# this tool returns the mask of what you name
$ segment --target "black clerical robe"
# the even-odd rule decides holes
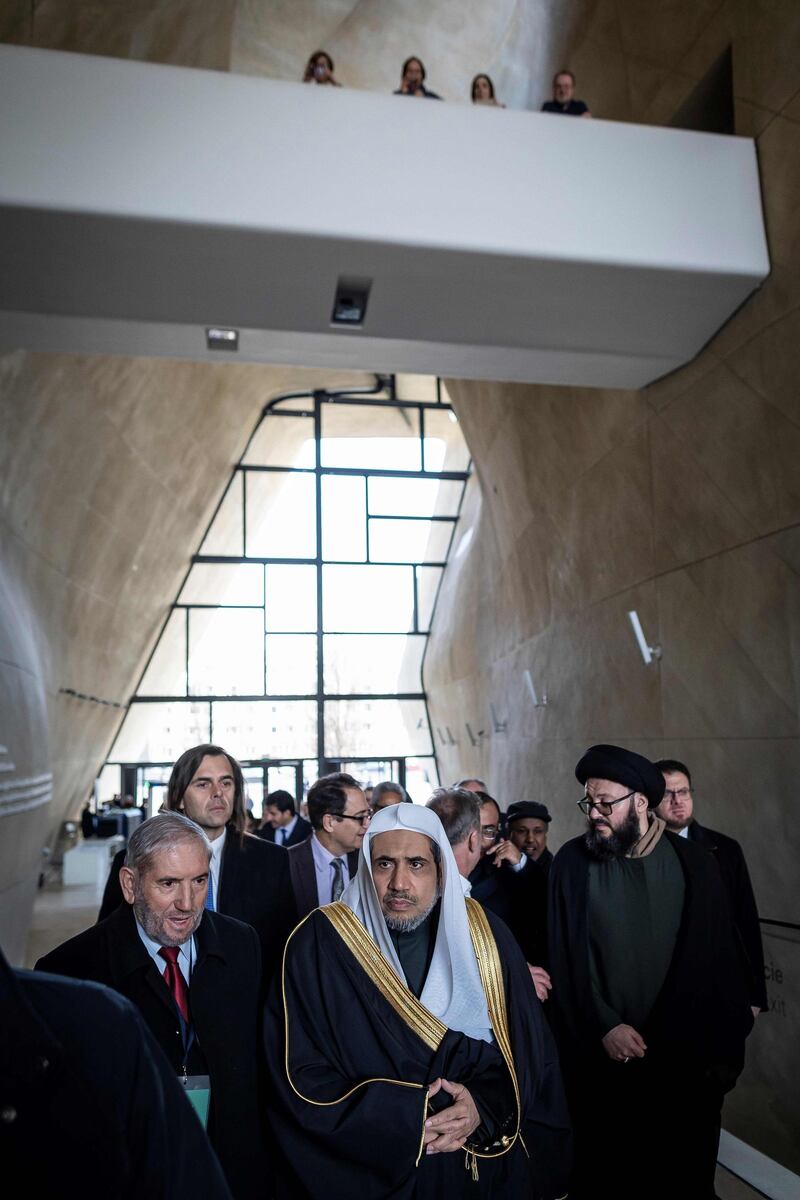
[[[712,1198],[723,1094],[733,1086],[744,1062],[744,1043],[753,1021],[748,1002],[747,971],[718,868],[711,855],[685,840],[665,831],[664,846],[676,855],[683,876],[684,894],[679,926],[670,950],[666,975],[651,1007],[637,1027],[647,1047],[644,1057],[614,1062],[605,1051],[601,1040],[609,1030],[609,1018],[594,1001],[591,954],[590,869],[593,861],[581,837],[564,844],[551,868],[549,910],[551,993],[550,1011],[562,1061],[576,1139],[576,1168],[569,1194],[577,1200],[612,1194],[619,1200],[671,1200],[682,1195],[697,1200]],[[643,1120],[660,1133],[673,1124],[678,1113],[679,1128],[665,1152],[654,1157],[652,1141],[637,1135]],[[608,1121],[612,1122],[616,1140],[610,1143]]]
[[[431,1200],[435,1197],[552,1197],[564,1194],[569,1166],[569,1127],[556,1053],[523,957],[503,924],[477,906],[490,949],[495,946],[498,989],[508,1019],[491,1044],[444,1027],[401,983],[350,910],[339,904],[314,911],[297,929],[287,945],[282,981],[276,980],[264,1026],[271,1077],[270,1124],[283,1157],[282,1195],[300,1200]],[[428,1109],[427,1088],[439,1076],[468,1086],[483,1122],[468,1143],[476,1152],[467,1159],[464,1151],[426,1156],[423,1144],[424,1121],[445,1096],[439,1092]],[[327,913],[356,927],[370,961],[368,966]]]

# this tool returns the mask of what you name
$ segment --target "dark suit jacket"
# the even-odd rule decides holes
[[[734,921],[743,945],[750,971],[750,1004],[765,1011],[768,1007],[764,969],[764,960],[759,918],[750,878],[741,846],[736,840],[692,821],[689,827],[688,839],[707,849],[716,858],[731,905]]]
[[[222,851],[220,888],[215,903],[217,911],[250,925],[257,931],[261,945],[262,963],[265,980],[269,980],[279,963],[287,937],[296,924],[297,916],[286,850],[248,834],[242,838],[229,826]],[[102,921],[124,902],[118,874],[124,860],[124,849],[115,857],[105,889],[98,921]]]
[[[302,919],[320,905],[317,890],[316,876],[310,836],[303,842],[287,850],[291,880],[298,912],[298,919]],[[357,872],[359,851],[354,851],[347,854],[348,868],[351,881]]]
[[[547,966],[547,873],[532,861],[527,860],[523,869],[516,873],[507,862],[497,866],[491,855],[485,855],[478,863],[469,877],[472,887],[471,894],[474,899],[501,918],[511,931],[526,959],[532,965]]]
[[[25,971],[12,971],[0,953],[0,1093],[3,1105],[16,1110],[16,1119],[4,1122],[0,1131],[0,1153],[6,1178],[24,1180],[26,1196],[79,1196],[86,1200],[167,1200],[185,1196],[232,1200],[218,1162],[171,1069],[135,1007],[121,995],[100,985]]]
[[[236,1200],[264,1197],[266,1164],[258,1092],[261,976],[259,941],[253,929],[218,913],[205,912],[195,935],[197,953],[189,988],[190,1012],[196,1039],[186,1062],[188,1074],[209,1074],[211,1082],[211,1106],[208,1131]],[[105,920],[62,944],[37,962],[35,969],[105,984],[134,1002],[176,1074],[182,1074],[184,1055],[178,1013],[167,986],[137,932],[132,908],[126,903]],[[96,1052],[105,1054],[110,1048],[98,1043]]]
[[[288,841],[281,843],[276,842],[276,831],[271,825],[266,825],[258,830],[257,836],[267,841],[282,845],[287,849],[304,841],[310,836],[312,829],[311,823],[298,814],[297,821]]]

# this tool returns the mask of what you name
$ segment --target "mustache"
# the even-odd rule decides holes
[[[416,904],[418,899],[413,895],[406,891],[398,891],[390,889],[387,889],[387,897],[391,899],[397,899]]]

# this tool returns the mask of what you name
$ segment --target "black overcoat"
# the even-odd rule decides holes
[[[655,1056],[690,1071],[714,1071],[726,1088],[732,1086],[744,1062],[744,1041],[753,1024],[748,992],[748,973],[717,864],[705,850],[669,832],[663,833],[679,857],[685,884],[684,908],[673,955],[663,987],[648,1018],[641,1030],[651,1059]],[[606,1058],[601,1042],[607,1030],[601,1026],[592,998],[589,961],[588,902],[589,854],[581,836],[566,843],[556,855],[550,871],[549,922],[550,968],[552,983],[550,1013],[565,1070],[591,1069],[592,1062]]]
[[[263,1197],[266,1166],[258,1081],[261,977],[259,944],[254,929],[220,914],[205,912],[195,935],[197,953],[189,988],[190,1011],[196,1038],[187,1062],[188,1073],[211,1075],[211,1105],[208,1132],[236,1200]],[[169,990],[137,932],[132,907],[126,903],[108,918],[59,946],[37,962],[35,969],[105,984],[134,1002],[177,1076],[182,1073],[184,1055],[179,1018]],[[98,1044],[95,1051],[103,1054],[107,1048]]]
[[[749,965],[750,979],[750,1004],[766,1012],[768,1005],[764,968],[764,958],[759,917],[752,886],[742,848],[736,840],[692,821],[688,830],[688,838],[712,853],[716,859],[729,897],[735,923],[741,937]]]
[[[134,1006],[115,992],[99,985],[25,971],[12,971],[0,953],[0,1110],[0,1154],[6,1186],[30,1197],[54,1196],[87,1200],[170,1200],[191,1195],[210,1200],[230,1200],[230,1193],[213,1150],[163,1056]]]

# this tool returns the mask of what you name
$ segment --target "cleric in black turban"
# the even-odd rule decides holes
[[[614,745],[599,744],[590,748],[579,761],[575,770],[576,777],[582,785],[591,777],[619,783],[646,796],[650,810],[656,808],[663,798],[665,786],[664,775],[651,761],[637,753]]]

